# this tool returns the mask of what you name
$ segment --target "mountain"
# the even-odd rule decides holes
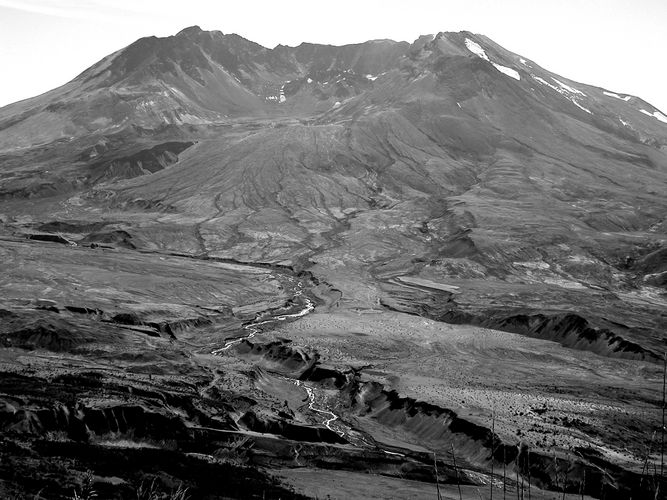
[[[158,422],[183,419],[184,435],[197,426],[250,436],[257,432],[300,443],[321,442],[337,450],[335,469],[347,469],[374,445],[386,474],[404,458],[420,481],[431,472],[431,451],[443,455],[456,446],[471,485],[504,463],[545,489],[558,490],[559,474],[567,475],[575,494],[585,476],[591,495],[622,496],[644,482],[639,475],[655,429],[666,321],[667,116],[640,98],[572,81],[509,51],[484,36],[466,32],[424,35],[412,43],[378,40],[340,47],[311,44],[266,48],[238,36],[192,27],[168,38],[146,37],[104,58],[63,87],[0,109],[0,217],[9,281],[0,297],[9,319],[4,331],[7,357],[26,348],[79,355],[77,366],[34,375],[51,380],[60,371],[108,373],[90,360],[102,351],[109,364],[146,374],[154,370],[196,390],[177,411],[148,409],[158,398],[176,398],[174,390],[145,381],[154,393],[133,402]],[[215,371],[215,325],[228,333],[253,325],[254,314],[291,324],[267,327],[222,353],[232,366],[224,377]],[[22,405],[54,405],[46,396],[22,396],[7,388],[13,428],[57,431],[57,425],[15,423]],[[318,426],[317,437],[289,425],[312,423],[319,410],[350,427]],[[104,405],[87,393],[83,420],[93,436],[105,434],[90,421]],[[308,384],[310,414],[284,386],[289,379]],[[253,444],[278,465],[280,453],[260,439]],[[284,472],[284,480],[310,495],[309,482]],[[121,393],[129,381],[103,382]],[[28,379],[15,386],[32,395],[33,385]],[[254,404],[238,398],[247,386]],[[95,328],[110,328],[101,341]],[[147,336],[143,348],[132,335]],[[127,342],[134,358],[122,355]]]

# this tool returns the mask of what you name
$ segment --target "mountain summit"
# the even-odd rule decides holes
[[[627,134],[660,134],[667,117],[658,110],[637,98],[579,84],[548,72],[521,57],[506,50],[485,37],[466,32],[422,36],[412,44],[380,40],[339,47],[304,43],[296,47],[279,46],[268,49],[234,34],[226,35],[218,31],[207,32],[194,25],[166,38],[146,37],[105,58],[59,89],[5,108],[0,113],[0,126],[3,133],[2,150],[52,141],[57,138],[114,132],[133,125],[151,129],[166,125],[214,124],[238,117],[311,116],[326,112],[339,103],[351,110],[372,96],[375,101],[386,102],[414,98],[442,100],[455,105],[472,98],[490,97],[495,88],[503,86],[504,97],[520,100],[536,114],[539,107],[573,116],[580,120]],[[32,122],[47,122],[35,128]]]
[[[641,98],[573,81],[505,49],[485,36],[465,32],[424,35],[412,43],[378,40],[343,46],[309,44],[269,49],[238,36],[191,27],[167,38],[146,37],[104,58],[64,86],[0,109],[0,234],[5,242],[1,309],[0,339],[15,377],[2,388],[11,395],[0,414],[8,432],[59,436],[67,422],[67,444],[36,441],[35,456],[67,453],[92,460],[99,454],[75,451],[90,446],[137,458],[132,464],[158,463],[176,477],[200,477],[197,487],[215,499],[207,470],[249,474],[247,463],[279,468],[287,482],[298,483],[292,467],[330,468],[347,479],[351,464],[390,477],[432,481],[433,457],[457,453],[448,481],[473,486],[498,484],[500,462],[543,489],[624,499],[650,484],[639,473],[653,444],[667,317],[667,116]],[[41,380],[55,380],[69,407],[52,401]],[[83,399],[66,394],[70,378],[91,386]],[[131,473],[97,463],[96,474],[127,479]],[[139,446],[107,445],[119,436],[147,440]],[[110,367],[124,366],[134,377],[115,378]],[[430,482],[405,495],[429,497]],[[116,400],[100,402],[100,385]],[[367,488],[368,473],[354,485]],[[13,394],[23,387],[32,397]]]

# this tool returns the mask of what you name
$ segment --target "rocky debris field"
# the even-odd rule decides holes
[[[79,247],[6,236],[3,240],[3,289],[0,361],[2,372],[2,495],[39,494],[47,498],[65,498],[88,485],[105,498],[125,498],[149,484],[166,493],[185,487],[196,498],[253,497],[295,498],[327,494],[343,499],[354,484],[360,496],[387,495],[386,488],[420,496],[433,495],[435,476],[434,453],[442,490],[452,495],[460,485],[465,496],[473,499],[479,490],[513,491],[530,482],[533,491],[563,489],[621,496],[640,487],[647,449],[655,446],[646,430],[657,429],[661,366],[645,361],[610,359],[546,340],[472,326],[454,325],[380,307],[364,309],[341,306],[341,292],[312,275],[276,265],[258,265],[123,249]],[[362,485],[358,477],[362,470],[378,478]]]

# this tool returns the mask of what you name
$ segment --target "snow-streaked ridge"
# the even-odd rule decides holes
[[[607,91],[603,91],[603,94],[609,97],[611,97],[622,100],[627,102],[628,101],[633,97],[628,95],[626,96],[622,96],[613,92]]]
[[[554,85],[548,82],[544,79],[534,75],[530,75],[537,81],[542,84],[547,86],[560,93],[564,95],[577,94],[575,95],[586,96],[583,92],[564,83],[552,77],[551,79],[558,85]]]
[[[552,81],[553,80],[562,88],[569,92],[583,96],[585,96],[585,94],[581,91],[566,84],[557,79],[552,77]]]
[[[544,79],[538,76],[532,75],[535,80],[543,85],[547,86],[568,98],[571,102],[579,108],[588,113],[591,114],[593,113],[582,105],[575,99],[575,95],[580,96],[586,96],[583,92],[568,85],[552,77],[552,80],[558,85],[554,85],[548,82]]]
[[[647,115],[652,117],[662,122],[667,123],[667,116],[662,113],[658,111],[656,111],[652,113],[646,110],[640,108],[640,112]]]
[[[580,104],[572,97],[570,97],[570,100],[578,107],[584,111],[590,114],[592,114],[592,112]]]

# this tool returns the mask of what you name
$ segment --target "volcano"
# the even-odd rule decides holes
[[[194,498],[305,497],[405,498],[435,495],[435,482],[471,498],[503,488],[619,498],[665,490],[652,465],[659,463],[660,397],[667,317],[667,115],[638,97],[581,83],[556,74],[476,33],[425,34],[412,43],[378,40],[343,46],[308,44],[265,48],[240,36],[192,27],[166,38],[145,37],[99,61],[64,86],[0,109],[0,300],[2,369],[0,490],[6,496],[42,492],[49,499],[92,488],[109,498],[127,498],[147,489],[187,488]],[[222,486],[212,478],[230,477]]]

